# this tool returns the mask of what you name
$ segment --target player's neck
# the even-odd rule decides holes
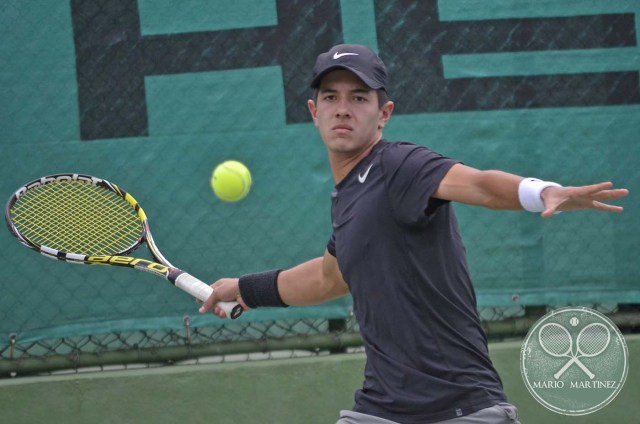
[[[381,139],[381,137],[376,141],[369,145],[364,149],[360,151],[347,153],[335,152],[329,151],[329,159],[332,172],[334,179],[336,185],[340,183],[360,161],[369,155],[371,151],[378,143]]]

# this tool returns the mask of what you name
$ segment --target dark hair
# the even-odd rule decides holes
[[[389,97],[388,93],[383,89],[378,89],[374,91],[378,92],[377,93],[379,110],[380,109],[382,109],[385,104],[390,100]],[[313,90],[313,100],[316,104],[318,98],[319,90],[318,88],[317,88]]]
[[[390,100],[389,97],[388,93],[383,89],[378,89],[377,91],[376,89],[378,96],[378,101],[379,109],[382,109],[385,104]]]

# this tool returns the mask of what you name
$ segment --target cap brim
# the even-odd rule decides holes
[[[332,71],[340,69],[344,69],[349,71],[355,74],[366,85],[370,88],[376,90],[383,88],[385,87],[378,82],[372,80],[366,76],[356,69],[345,65],[336,65],[327,68],[318,74],[312,81],[310,86],[313,88],[319,88],[322,78]]]

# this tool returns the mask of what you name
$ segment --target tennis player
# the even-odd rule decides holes
[[[338,45],[319,55],[312,74],[313,99],[308,101],[308,108],[327,150],[336,187],[331,194],[333,231],[323,256],[286,270],[274,270],[215,281],[211,297],[202,305],[201,314],[211,310],[221,318],[224,314],[214,303],[237,300],[246,308],[317,304],[351,293],[367,356],[363,387],[356,392],[354,410],[342,411],[338,424],[387,423],[419,424],[428,423],[519,423],[516,407],[508,403],[499,377],[489,357],[487,343],[476,308],[476,299],[452,203],[457,202],[500,210],[529,210],[548,218],[560,211],[584,209],[619,213],[623,208],[606,203],[629,194],[626,189],[613,189],[610,182],[578,187],[563,187],[555,183],[492,170],[480,171],[417,144],[383,140],[383,130],[394,110],[394,103],[388,99],[386,66],[372,50],[362,45]]]

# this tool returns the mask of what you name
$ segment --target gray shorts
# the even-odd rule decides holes
[[[520,424],[517,408],[509,403],[500,403],[492,407],[489,407],[465,416],[439,422],[433,424]],[[342,410],[340,417],[336,424],[400,424],[395,422],[381,418],[348,410]]]

